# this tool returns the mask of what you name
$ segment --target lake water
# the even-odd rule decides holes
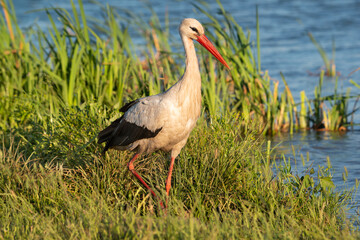
[[[294,95],[296,101],[299,101],[300,90],[305,90],[308,98],[312,98],[314,88],[318,83],[318,76],[309,73],[318,73],[323,64],[321,57],[307,35],[309,31],[325,49],[331,59],[332,40],[335,39],[336,51],[335,61],[337,69],[340,73],[338,91],[345,92],[350,85],[348,74],[360,67],[360,0],[338,0],[334,1],[306,0],[289,1],[283,0],[246,1],[221,0],[223,5],[245,29],[250,29],[255,41],[255,26],[256,22],[255,11],[257,4],[259,11],[261,46],[261,61],[263,70],[268,70],[273,79],[280,80],[280,70],[284,74]],[[354,185],[355,181],[360,175],[360,128],[356,127],[351,131],[344,134],[325,132],[315,132],[297,133],[293,135],[284,135],[273,138],[274,143],[282,142],[278,150],[282,152],[287,156],[292,156],[290,145],[294,145],[298,156],[309,151],[310,160],[314,167],[321,165],[326,165],[326,157],[329,156],[334,169],[334,180],[338,190]],[[28,12],[32,10],[57,6],[70,10],[70,1],[36,0],[13,0],[20,26],[25,27],[31,26],[35,22],[42,28],[46,28],[49,24],[45,12]],[[178,25],[184,17],[193,17],[203,22],[208,21],[205,16],[197,12],[190,1],[169,1],[151,0],[149,2],[162,21],[166,18],[164,14],[168,13],[171,27],[176,38]],[[147,19],[151,14],[142,1],[101,0],[102,3],[107,3],[120,9],[127,9]],[[99,6],[84,1],[86,15],[99,17],[101,13]],[[333,94],[335,79],[325,79],[323,89],[323,95]],[[210,12],[216,14],[219,5],[214,1],[208,2]],[[345,165],[349,171],[348,180],[345,185],[342,180]],[[360,70],[353,74],[351,78],[360,84]],[[360,116],[359,112],[354,115],[355,123],[360,123]],[[360,90],[353,87],[352,94],[359,94]],[[300,160],[296,171],[303,171]],[[360,206],[360,198],[356,196],[356,206]],[[354,101],[350,101],[349,110],[352,109]]]

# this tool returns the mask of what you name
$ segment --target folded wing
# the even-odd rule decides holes
[[[106,145],[103,151],[104,154],[109,148],[117,146],[127,146],[138,140],[148,138],[153,138],[161,131],[163,124],[161,117],[161,106],[160,99],[155,96],[139,99],[128,103],[121,108],[120,111],[125,113],[121,117],[117,119],[106,128],[99,133],[98,138],[98,143],[106,142]]]

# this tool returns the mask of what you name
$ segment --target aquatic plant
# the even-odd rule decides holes
[[[23,32],[16,23],[15,10],[11,2],[2,1],[3,10],[8,14],[0,18],[0,35],[3,40],[0,46],[1,57],[0,76],[3,80],[0,86],[1,103],[0,110],[0,126],[3,130],[15,127],[36,116],[48,122],[48,112],[56,115],[63,107],[78,106],[94,100],[103,105],[118,109],[126,102],[134,98],[159,93],[175,82],[181,75],[183,68],[181,56],[177,54],[170,36],[168,20],[162,25],[154,12],[149,22],[134,15],[129,19],[120,18],[112,7],[104,6],[105,18],[89,21],[86,16],[81,0],[78,9],[72,1],[72,12],[59,8],[45,9],[52,27],[45,31],[41,29],[31,29]],[[205,25],[214,30],[207,33],[231,67],[230,72],[216,69],[212,58],[202,51],[200,59],[203,81],[203,101],[208,117],[234,110],[242,112],[245,125],[256,118],[262,121],[265,132],[271,134],[281,131],[293,132],[301,128],[317,128],[319,122],[329,120],[329,115],[319,114],[320,108],[317,100],[308,100],[307,111],[304,103],[295,103],[293,95],[283,75],[282,80],[285,86],[283,93],[278,92],[279,83],[272,80],[266,71],[261,70],[260,55],[260,41],[259,20],[257,16],[256,44],[252,42],[249,30],[245,33],[243,29],[218,1],[219,14],[216,18],[209,14],[205,6],[194,4],[195,8],[207,16],[209,20]],[[147,45],[142,52],[137,51],[128,32],[129,28],[135,25]],[[347,123],[348,112],[346,103],[341,111],[336,106],[331,111],[341,117],[341,121],[335,120],[338,124],[326,124],[333,127],[324,129],[338,130]],[[21,113],[13,106],[36,103],[30,112]],[[339,101],[335,96],[326,96],[323,101]],[[257,47],[257,59],[253,53],[253,45]],[[303,107],[299,112],[297,108],[299,104]],[[54,15],[60,22],[55,24]]]
[[[331,77],[335,77],[338,73],[336,72],[335,57],[335,41],[333,38],[332,45],[332,59],[329,59],[324,49],[316,40],[312,33],[308,32],[308,35],[310,39],[317,49],[323,60],[325,67],[325,75]]]

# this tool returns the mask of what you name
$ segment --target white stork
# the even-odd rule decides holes
[[[186,54],[186,65],[185,72],[180,80],[165,92],[159,94],[138,99],[128,103],[119,110],[124,114],[99,133],[98,138],[98,144],[106,142],[104,153],[110,148],[134,151],[135,155],[128,163],[128,168],[135,176],[151,193],[155,198],[156,195],[135,170],[133,163],[143,153],[149,154],[157,150],[161,150],[167,152],[171,152],[171,159],[170,166],[166,183],[166,192],[168,197],[171,186],[171,177],[175,159],[185,145],[192,129],[194,128],[201,111],[201,79],[198,62],[194,45],[193,40],[196,40],[218,59],[222,64],[229,68],[226,62],[205,35],[203,26],[195,19],[189,18],[185,18],[180,25],[179,30]],[[161,201],[160,202],[161,206],[164,207]]]

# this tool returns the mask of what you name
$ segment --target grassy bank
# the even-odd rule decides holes
[[[320,76],[314,99],[307,99],[305,92],[301,93],[302,102],[296,103],[284,77],[285,91],[278,92],[279,83],[272,80],[253,53],[255,46],[260,54],[260,44],[255,45],[250,41],[250,32],[245,32],[219,3],[220,14],[218,19],[208,14],[209,36],[231,67],[231,72],[224,71],[207,52],[198,49],[203,80],[203,100],[204,112],[188,143],[176,160],[168,209],[164,213],[149,193],[142,188],[127,169],[126,164],[132,154],[110,151],[104,158],[100,155],[101,147],[96,144],[97,132],[121,114],[117,111],[126,101],[160,92],[176,82],[183,72],[183,57],[177,53],[169,35],[168,23],[161,24],[156,15],[145,21],[134,16],[129,19],[120,18],[112,7],[104,7],[105,18],[90,21],[86,16],[81,1],[69,13],[63,9],[47,9],[51,29],[46,30],[36,29],[25,31],[19,28],[11,2],[1,1],[8,17],[0,16],[0,127],[2,145],[0,151],[0,238],[38,238],[57,239],[102,238],[210,238],[234,239],[243,238],[315,239],[326,238],[351,239],[360,238],[358,220],[347,214],[352,195],[351,191],[336,192],[331,176],[331,165],[307,170],[299,176],[293,174],[290,163],[286,159],[276,160],[269,143],[264,142],[263,134],[307,128],[334,130],[345,128],[350,114],[347,110],[349,95],[321,96],[324,72]],[[135,167],[165,202],[165,182],[169,161],[165,154],[155,153],[136,162]],[[128,33],[129,28],[136,25],[147,46],[146,51],[138,53]],[[196,6],[198,10],[206,14],[204,6]]]
[[[205,238],[212,237],[226,239],[247,238],[251,239],[264,238],[294,239],[305,238],[323,238],[354,239],[360,237],[352,218],[347,217],[346,212],[351,196],[351,192],[338,192],[334,191],[329,167],[321,168],[317,171],[309,170],[301,176],[294,175],[286,161],[276,166],[269,147],[264,149],[263,136],[256,131],[257,125],[244,129],[240,123],[243,119],[233,115],[213,120],[211,126],[202,118],[190,138],[188,143],[176,161],[171,192],[168,200],[169,206],[165,214],[148,192],[143,189],[127,169],[126,164],[132,155],[111,151],[104,158],[100,156],[101,148],[91,138],[98,132],[99,126],[105,126],[108,122],[103,111],[98,108],[87,107],[83,109],[72,108],[63,114],[46,128],[33,122],[31,128],[17,132],[0,152],[0,190],[0,238],[49,238],[53,239],[104,238]],[[155,153],[137,162],[135,166],[155,190],[161,198],[165,199],[165,182],[169,162],[167,157],[160,153]]]

